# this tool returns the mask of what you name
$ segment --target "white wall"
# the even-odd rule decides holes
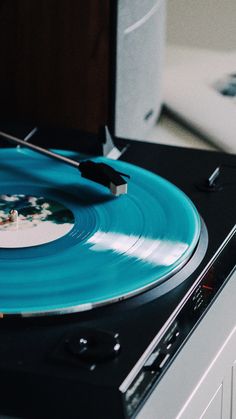
[[[168,0],[167,35],[168,43],[181,45],[185,45],[222,50],[236,49],[236,0]]]

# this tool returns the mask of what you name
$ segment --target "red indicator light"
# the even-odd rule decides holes
[[[202,285],[202,288],[210,290],[213,290],[213,287],[206,285]]]

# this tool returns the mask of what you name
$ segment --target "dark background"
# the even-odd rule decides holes
[[[26,0],[0,0],[0,54],[1,58],[0,73],[0,111],[1,119],[29,122],[61,127],[77,128],[92,132],[97,132],[100,126],[107,122],[108,112],[109,60],[109,0],[42,0],[38,1]]]

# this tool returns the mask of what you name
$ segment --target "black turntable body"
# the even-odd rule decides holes
[[[199,212],[202,222],[199,242],[189,261],[171,278],[166,281],[162,287],[155,286],[135,296],[90,310],[54,316],[38,317],[3,316],[0,322],[0,413],[25,418],[45,418],[118,419],[135,417],[158,384],[171,364],[175,360],[188,338],[195,330],[227,282],[235,268],[236,237],[235,233],[236,215],[236,157],[222,153],[180,148],[141,142],[116,139],[117,147],[128,146],[120,159],[144,168],[165,178],[182,190],[191,200]],[[95,137],[85,134],[40,130],[35,139],[36,144],[59,149],[64,147],[88,154],[99,154],[100,146]],[[222,169],[219,176],[213,184],[209,184],[209,178],[219,165]]]

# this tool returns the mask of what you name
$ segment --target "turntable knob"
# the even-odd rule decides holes
[[[66,341],[67,348],[70,353],[81,360],[88,362],[103,362],[113,358],[117,356],[120,350],[120,343],[118,337],[119,337],[118,333],[112,333],[108,331],[96,329],[85,328],[81,328],[72,334]]]

